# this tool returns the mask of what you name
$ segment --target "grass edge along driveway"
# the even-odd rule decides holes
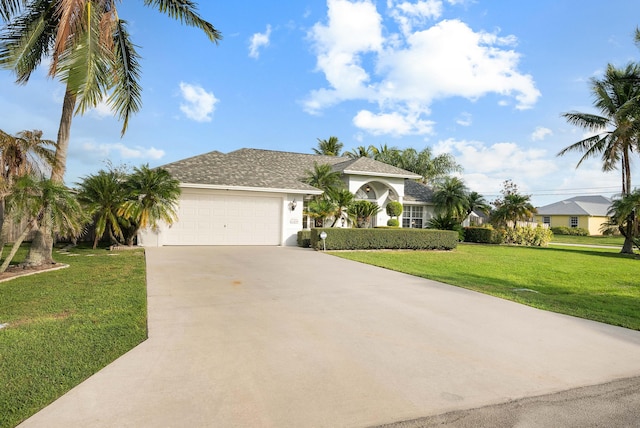
[[[144,252],[140,250],[112,252],[84,248],[54,253],[56,261],[71,265],[65,269],[41,273],[0,283],[0,324],[9,324],[0,331],[0,428],[12,427],[32,415],[99,370],[147,338],[146,300],[146,282]],[[27,252],[24,248],[16,261],[20,261]]]
[[[542,309],[633,329],[640,330],[640,260],[638,256],[620,255],[617,250],[575,247],[527,247],[463,244],[453,251],[403,251],[331,252],[336,256],[393,270],[469,289]]]

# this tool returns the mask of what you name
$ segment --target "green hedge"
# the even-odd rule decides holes
[[[456,248],[458,240],[458,233],[454,231],[433,230],[427,229],[393,228],[365,228],[319,228],[311,230],[311,247],[317,249],[323,249],[323,243],[319,236],[322,231],[326,232],[327,236],[325,244],[327,250],[356,250],[379,249],[435,249],[450,250]]]
[[[559,235],[563,235],[584,236],[590,235],[588,230],[584,228],[573,228],[562,226],[558,226],[556,227],[552,227],[551,230],[554,234]]]
[[[297,244],[299,247],[308,248],[310,247],[310,239],[311,231],[309,230],[302,230],[297,232]]]
[[[490,227],[464,227],[464,242],[481,243],[492,244],[501,243],[501,236],[499,232],[494,229]]]

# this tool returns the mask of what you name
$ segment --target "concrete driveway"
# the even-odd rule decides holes
[[[297,248],[257,247],[169,247],[148,249],[149,339],[24,423],[24,427],[360,427],[394,422],[497,403],[640,375],[640,332],[550,313],[473,292]]]

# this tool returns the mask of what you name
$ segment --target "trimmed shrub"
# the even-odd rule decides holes
[[[499,232],[494,229],[490,227],[465,227],[465,242],[493,244],[502,242],[502,237]]]
[[[584,236],[589,236],[589,231],[584,228],[571,228],[564,226],[558,226],[550,228],[552,232],[557,235],[563,235]]]
[[[399,220],[394,218],[387,220],[387,226],[394,227],[399,227]]]
[[[503,230],[504,237],[503,242],[507,244],[530,246],[546,246],[552,240],[553,232],[549,229],[538,225],[536,228],[516,226],[516,228],[508,228]]]
[[[311,231],[309,230],[302,230],[297,232],[297,244],[299,247],[308,248],[310,247],[310,241]]]
[[[454,231],[431,230],[427,229],[393,228],[371,228],[367,229],[349,228],[320,228],[311,230],[311,247],[317,249],[323,249],[323,243],[319,236],[322,231],[327,232],[326,245],[326,250],[356,250],[379,249],[433,249],[450,250],[456,248],[458,240],[458,233]]]
[[[386,208],[386,212],[388,216],[393,217],[397,217],[401,215],[403,211],[403,207],[401,203],[397,201],[391,201],[387,204]]]

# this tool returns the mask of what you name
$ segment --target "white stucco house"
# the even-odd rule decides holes
[[[304,202],[323,191],[303,182],[306,172],[314,169],[314,163],[332,165],[332,169],[339,172],[348,190],[355,194],[357,199],[366,199],[376,203],[383,208],[374,220],[374,225],[386,225],[388,218],[384,209],[389,201],[399,201],[405,208],[400,220],[403,227],[424,227],[433,214],[432,189],[416,181],[418,175],[369,158],[351,158],[251,149],[242,149],[225,154],[215,151],[161,166],[180,181],[181,193],[178,209],[178,221],[171,226],[162,225],[156,230],[144,230],[139,234],[138,243],[143,246],[188,245],[296,245],[297,232],[312,225],[303,215]]]

